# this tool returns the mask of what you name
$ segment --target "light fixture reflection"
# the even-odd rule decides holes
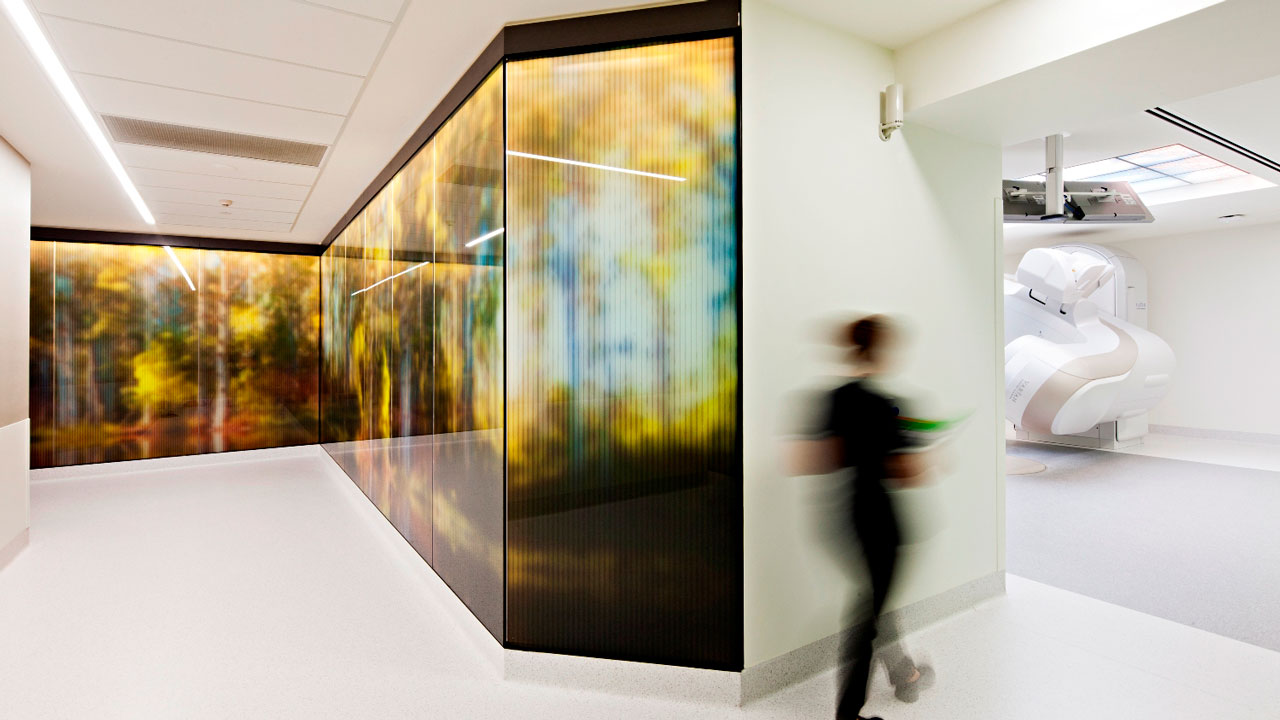
[[[504,228],[499,228],[467,242],[463,245],[469,248],[488,240],[504,232]]]
[[[192,291],[196,290],[193,282],[189,275],[171,247],[166,245],[164,249],[172,261],[177,267],[181,274]]]
[[[604,165],[548,156],[508,150],[507,154],[512,156],[571,165],[654,178],[679,182],[685,182],[686,178],[675,176]]]
[[[104,160],[145,222],[153,226],[156,221],[85,103],[24,0],[0,0],[11,21],[69,109],[95,148]]]
[[[431,263],[429,261],[425,261],[392,275],[377,282],[367,287],[351,293],[351,298],[374,288],[395,278],[422,267]]]

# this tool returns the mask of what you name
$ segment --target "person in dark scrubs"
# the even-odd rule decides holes
[[[849,492],[841,493],[843,507],[836,513],[842,536],[856,541],[857,551],[865,562],[865,584],[870,590],[870,607],[855,608],[854,621],[842,642],[840,690],[836,715],[838,720],[857,720],[866,701],[878,621],[894,580],[897,557],[902,538],[897,514],[888,486],[909,487],[923,483],[926,471],[922,455],[913,453],[900,427],[900,411],[895,402],[875,388],[871,379],[892,369],[900,334],[885,316],[872,315],[844,326],[842,341],[851,348],[852,379],[831,393],[822,435],[806,453],[805,474],[829,473],[839,469],[852,470]],[[932,668],[918,665],[896,644],[874,648],[875,654],[885,665],[898,699],[911,702],[934,681]]]

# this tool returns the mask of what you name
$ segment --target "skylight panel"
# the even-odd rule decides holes
[[[1123,156],[1120,158],[1136,165],[1147,167],[1161,163],[1170,162],[1200,155],[1197,151],[1178,144],[1163,147]]]
[[[1132,167],[1128,169],[1095,177],[1083,178],[1087,181],[1110,182],[1125,182],[1134,183],[1159,178],[1164,176],[1153,170],[1145,168],[1136,167]]]
[[[1246,176],[1247,173],[1237,168],[1223,164],[1217,167],[1209,168],[1184,174],[1179,177],[1187,182],[1191,184],[1217,181]]]
[[[1067,181],[1072,181],[1095,177],[1127,170],[1134,169],[1133,165],[1117,158],[1108,159],[1067,168],[1063,171],[1063,178]]]
[[[1137,182],[1131,184],[1132,189],[1140,194],[1160,191],[1176,187],[1180,187],[1188,185],[1188,183],[1178,178],[1164,176],[1160,176],[1155,179]]]
[[[1198,171],[1214,168],[1223,167],[1223,163],[1213,158],[1203,155],[1199,155],[1176,161],[1153,165],[1152,169],[1166,175],[1179,176]]]

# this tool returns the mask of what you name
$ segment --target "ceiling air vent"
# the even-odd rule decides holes
[[[103,114],[102,119],[117,142],[223,155],[318,167],[327,147],[323,145],[165,123]]]

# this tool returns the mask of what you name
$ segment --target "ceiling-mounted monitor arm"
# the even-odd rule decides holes
[[[1063,216],[1065,208],[1065,195],[1063,171],[1063,142],[1064,138],[1062,134],[1056,134],[1045,137],[1046,182],[1045,193],[1045,215],[1043,219],[1059,218]]]

